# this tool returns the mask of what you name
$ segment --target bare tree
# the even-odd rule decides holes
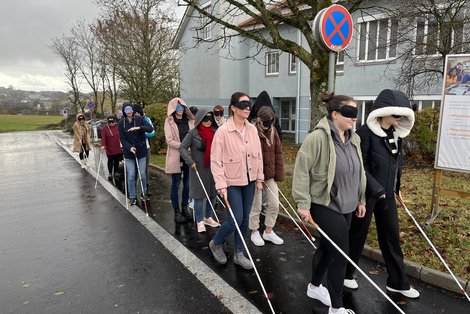
[[[106,50],[111,62],[122,85],[122,92],[130,101],[142,103],[144,105],[160,101],[167,101],[176,95],[178,91],[178,68],[177,64],[178,60],[175,54],[171,49],[171,42],[173,34],[169,19],[166,13],[162,11],[163,0],[120,0],[116,1],[106,0],[97,0],[104,10],[103,20],[99,21],[95,31]]]
[[[79,51],[77,43],[73,37],[63,35],[62,37],[54,38],[49,46],[52,50],[63,62],[65,66],[65,75],[67,79],[67,82],[70,88],[70,94],[71,99],[70,99],[74,106],[74,112],[76,113],[82,111],[82,105],[80,99],[80,89],[79,76],[81,64],[81,60]]]
[[[217,34],[212,33],[209,41],[214,42],[220,41],[225,46],[233,36],[247,38],[268,48],[280,50],[291,54],[298,58],[310,71],[311,115],[311,128],[324,116],[324,110],[320,103],[318,96],[326,90],[328,75],[328,54],[323,50],[319,49],[312,26],[312,22],[319,11],[327,6],[331,5],[332,1],[284,0],[248,0],[244,1],[226,0],[215,0],[209,8],[201,6],[202,1],[194,0],[180,0],[179,2],[191,6],[198,14],[194,15],[195,19],[199,17],[202,21],[197,29],[198,33],[197,40],[201,42],[207,41],[200,34],[209,23],[216,23],[221,27]],[[279,30],[279,25],[286,25],[294,29],[299,30],[305,39],[306,47],[285,37]],[[352,13],[362,4],[362,0],[344,2]],[[252,19],[244,23],[239,23],[244,19]]]
[[[99,42],[92,30],[92,26],[85,23],[82,19],[71,31],[72,37],[75,39],[81,61],[79,65],[80,74],[87,83],[93,94],[93,102],[97,105],[99,101],[102,115],[104,111],[104,99],[99,97],[100,91],[103,87],[100,83],[102,82],[102,75],[106,74],[102,70],[104,60],[100,60],[99,49]],[[93,109],[96,113],[98,105]]]
[[[376,16],[380,12],[382,18],[374,23],[374,32],[368,32],[366,40],[376,42],[373,50],[368,50],[369,54],[392,49],[396,52],[396,58],[391,60],[384,75],[395,83],[396,87],[402,89],[411,96],[417,93],[431,92],[439,86],[445,73],[444,64],[446,55],[451,54],[468,53],[470,49],[470,38],[467,34],[470,17],[467,12],[470,7],[470,0],[395,0],[387,2],[387,7],[377,7],[363,11],[363,15]],[[384,25],[388,26],[388,31],[381,32],[381,21],[385,21],[384,17],[392,22]],[[387,38],[387,33],[392,35],[393,39]],[[391,65],[398,63],[398,67]]]

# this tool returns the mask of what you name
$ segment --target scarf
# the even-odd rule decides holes
[[[209,168],[210,163],[211,147],[213,139],[215,132],[212,126],[208,127],[203,126],[200,122],[197,127],[198,132],[204,143],[206,144],[206,148],[204,156],[204,167]]]

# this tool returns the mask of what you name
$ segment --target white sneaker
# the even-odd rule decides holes
[[[344,287],[355,290],[356,289],[358,289],[358,284],[356,280],[354,279],[344,279]]]
[[[418,298],[420,295],[420,293],[415,289],[411,287],[407,290],[399,290],[391,288],[387,286],[386,285],[386,290],[404,295],[406,297],[414,299],[414,298]]]
[[[332,306],[331,308],[330,306],[328,314],[329,313],[330,314],[355,314],[355,312],[354,311],[350,309],[346,309],[343,307],[340,308],[335,311],[332,310]]]
[[[206,229],[203,221],[202,221],[198,223],[197,224],[197,229],[198,233],[201,233],[206,232]]]
[[[331,301],[329,293],[327,289],[321,284],[317,287],[314,286],[309,283],[307,289],[307,296],[314,299],[318,300],[322,303],[327,306],[331,306]]]
[[[82,170],[83,169],[87,168],[86,167],[85,160],[81,159],[83,160],[80,160]]]
[[[280,237],[276,235],[274,231],[272,231],[269,233],[263,232],[263,238],[264,240],[272,242],[273,244],[280,245],[281,245],[285,242]]]
[[[265,244],[265,243],[260,234],[259,231],[256,231],[251,233],[251,237],[250,237],[252,242],[257,246],[264,246]]]
[[[212,227],[218,227],[221,225],[211,217],[207,218],[204,218],[203,220],[204,224],[209,226]]]

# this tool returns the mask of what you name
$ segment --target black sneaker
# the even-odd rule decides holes
[[[136,198],[132,198],[131,197],[130,202],[131,207],[132,205],[136,205],[137,203],[137,202]]]
[[[113,181],[113,178],[110,174],[107,179],[110,181]]]
[[[149,201],[150,199],[148,196],[148,194],[146,195],[147,194],[143,194],[142,197],[142,201]]]
[[[151,198],[152,194],[151,192],[147,190],[146,194],[149,198],[150,196]]]

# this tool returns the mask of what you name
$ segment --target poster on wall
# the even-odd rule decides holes
[[[446,74],[443,84],[443,91],[440,115],[440,121],[438,133],[435,164],[435,169],[465,172],[470,172],[470,54],[464,55],[447,55],[445,64]]]

